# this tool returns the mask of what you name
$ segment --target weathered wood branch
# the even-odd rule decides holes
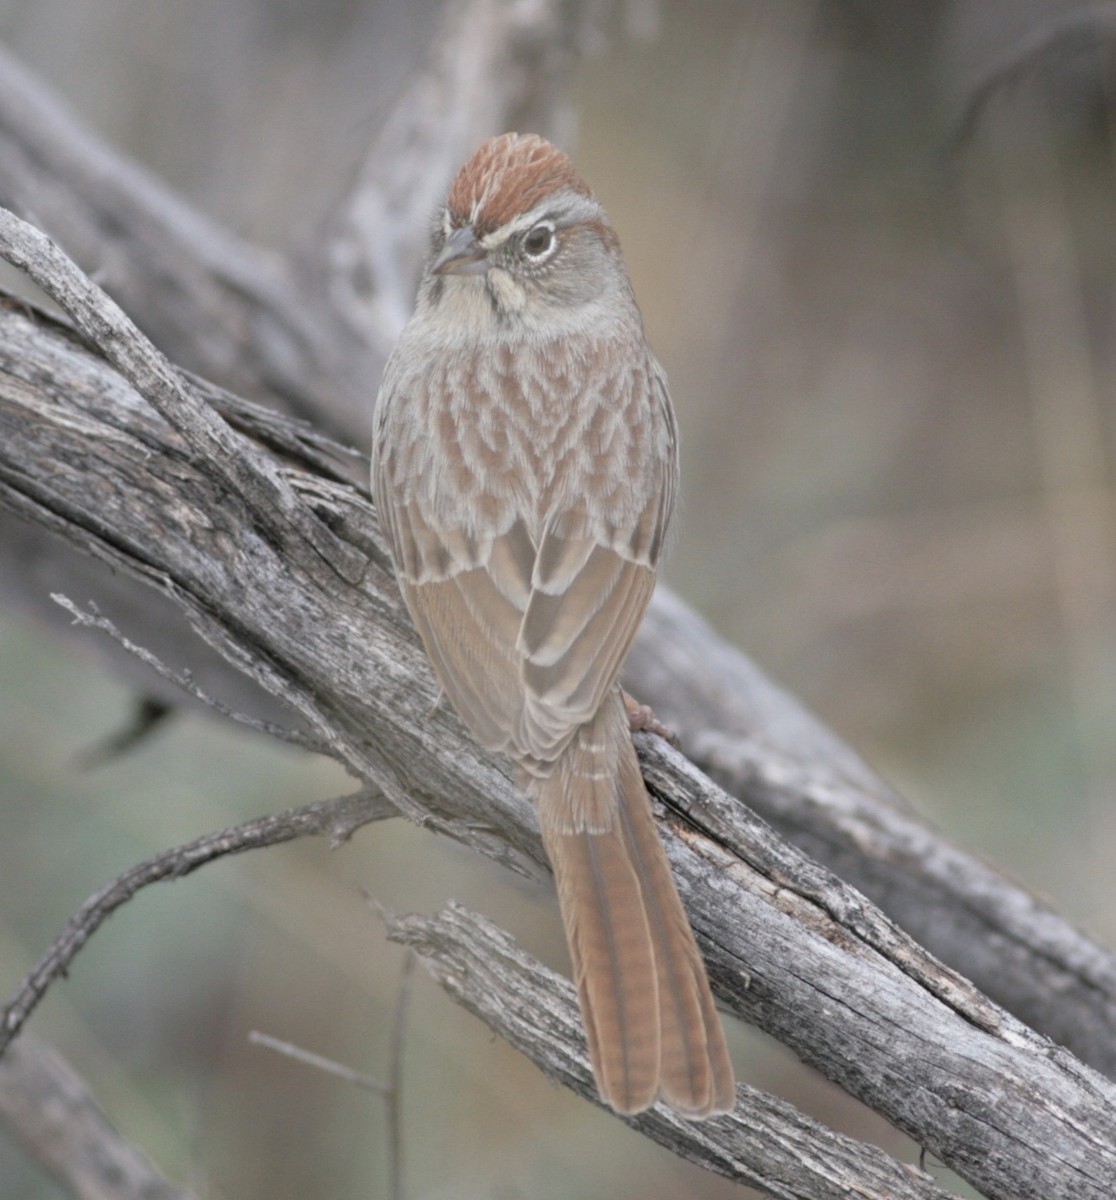
[[[780,1200],[845,1200],[852,1195],[868,1200],[946,1200],[950,1197],[919,1170],[896,1162],[878,1149],[832,1132],[778,1099],[746,1085],[738,1085],[738,1106],[733,1113],[696,1127],[666,1109],[655,1109],[630,1120],[629,1124],[681,1156]],[[505,933],[480,916],[452,903],[434,919],[413,916],[387,918],[391,938],[413,948],[445,991],[535,1062],[547,1075],[600,1105],[590,1070],[573,986],[531,958]]]
[[[65,329],[16,304],[0,310],[0,496],[13,509],[170,596],[205,638],[301,714],[335,758],[413,819],[520,869],[535,870],[542,858],[532,812],[498,763],[481,753],[445,705],[430,713],[437,690],[401,607],[366,494],[293,459],[282,462],[246,436],[216,430],[199,413],[201,391],[167,365],[69,262],[10,217],[0,222],[0,243],[59,301],[70,301],[87,339],[108,338],[108,346],[93,349]],[[664,838],[720,998],[897,1124],[990,1196],[1041,1200],[1108,1200],[1116,1173],[1116,1086],[1031,1031],[930,956],[860,895],[793,848],[669,747],[643,736],[638,747],[650,785],[672,813]],[[701,1127],[689,1130],[698,1154]]]
[[[0,197],[36,214],[154,334],[165,353],[222,381],[312,417],[318,431],[340,430],[352,444],[364,445],[380,352],[354,346],[353,329],[379,319],[360,312],[374,301],[354,281],[368,266],[378,290],[405,287],[428,214],[391,191],[401,179],[422,190],[447,177],[485,120],[506,125],[515,113],[539,120],[586,15],[562,19],[557,44],[547,50],[531,25],[498,23],[504,42],[488,44],[484,62],[502,62],[517,47],[538,55],[529,71],[504,71],[496,92],[484,93],[471,75],[450,88],[439,64],[461,21],[492,21],[500,6],[477,0],[477,7],[454,5],[427,64],[404,95],[350,192],[337,203],[338,247],[322,242],[322,260],[308,269],[317,286],[193,213],[165,188],[90,134],[28,73],[0,52]],[[679,601],[660,587],[628,667],[628,686],[675,727],[687,754],[794,842],[866,893],[911,934],[1019,1017],[1116,1079],[1116,957],[1079,933],[1044,902],[955,846],[915,815],[858,758]],[[98,597],[135,639],[170,659],[190,662],[194,677],[230,704],[273,719],[280,713],[226,661],[211,653],[154,593],[137,594],[127,577],[94,570],[87,560],[43,541],[38,529],[0,514],[0,543],[13,571],[0,573],[3,591],[44,608],[51,590]],[[233,415],[246,409],[207,384],[202,392],[240,428],[259,433],[265,419]],[[541,3],[533,12],[541,30],[554,29],[556,6]],[[371,213],[380,213],[377,245],[360,249]],[[282,424],[299,443],[304,457],[314,434]],[[422,132],[420,154],[405,136],[408,118]],[[359,260],[361,253],[376,258],[380,273]],[[388,312],[409,298],[384,299]]]

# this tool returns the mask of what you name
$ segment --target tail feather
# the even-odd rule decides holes
[[[659,1090],[660,1036],[655,957],[638,881],[619,833],[551,833],[544,839],[555,873],[594,1072],[603,1097],[620,1112],[637,1112],[653,1103]]]
[[[700,1117],[731,1110],[735,1101],[735,1082],[721,1024],[711,993],[704,964],[681,901],[651,811],[636,757],[629,741],[620,762],[621,820],[630,857],[641,883],[656,959],[661,1030],[660,1094],[679,1111]]]
[[[549,776],[530,781],[539,811],[545,845],[553,867],[595,1075],[603,1098],[618,1112],[639,1112],[660,1096],[680,1112],[701,1117],[732,1109],[735,1096],[732,1069],[704,968],[654,822],[618,693],[570,745]]]

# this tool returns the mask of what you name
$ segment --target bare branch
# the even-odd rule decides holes
[[[251,497],[266,527],[295,557],[301,557],[292,535],[295,531],[334,571],[341,570],[351,581],[361,577],[364,558],[333,537],[329,530],[303,506],[273,462],[253,452],[253,445],[230,428],[154,345],[149,342],[113,300],[98,287],[44,234],[6,210],[0,209],[0,256],[22,270],[62,308],[78,328],[182,437],[193,451],[224,467],[219,473],[234,491]]]
[[[0,1010],[0,1057],[4,1053],[53,982],[65,975],[77,954],[106,919],[141,890],[154,883],[177,880],[222,857],[310,836],[328,835],[335,844],[344,841],[361,825],[396,815],[396,810],[368,787],[350,795],[259,818],[228,829],[209,834],[178,847],[166,850],[128,869],[88,899],[66,925],[16,991],[12,999]]]
[[[26,1035],[0,1058],[0,1112],[30,1156],[82,1200],[196,1200],[195,1193],[169,1183],[140,1152],[124,1140],[101,1111],[85,1084],[60,1057],[36,1039]]]
[[[696,1126],[660,1106],[627,1122],[689,1161],[783,1200],[844,1200],[853,1195],[869,1200],[948,1200],[949,1195],[914,1167],[899,1164],[876,1148],[832,1132],[776,1098],[741,1083],[734,1113]],[[535,1062],[548,1076],[598,1104],[572,985],[528,956],[505,932],[459,905],[450,905],[434,920],[412,915],[389,919],[390,937],[414,949],[445,992]]]
[[[390,1094],[390,1085],[380,1081],[364,1073],[290,1043],[256,1030],[250,1030],[247,1039],[252,1044],[262,1046],[288,1058],[361,1089],[383,1096]]]

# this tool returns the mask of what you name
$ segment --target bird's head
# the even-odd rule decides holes
[[[472,325],[476,323],[541,328],[588,326],[603,304],[631,294],[617,239],[601,205],[563,152],[539,136],[509,133],[485,141],[458,172],[432,236],[432,247],[424,281],[424,299],[445,318]]]

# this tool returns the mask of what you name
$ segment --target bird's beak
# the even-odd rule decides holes
[[[432,262],[429,269],[434,274],[478,275],[487,272],[489,265],[485,250],[477,239],[472,226],[466,226],[455,230],[448,235],[441,250]]]

